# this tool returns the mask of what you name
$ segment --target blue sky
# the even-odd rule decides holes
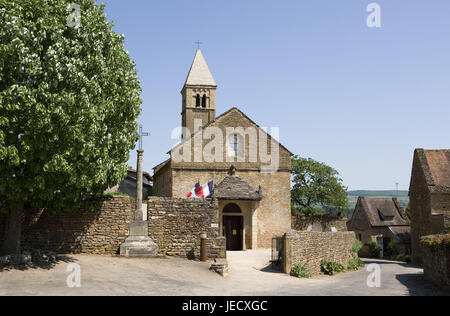
[[[152,135],[144,140],[144,168],[149,171],[168,157],[166,153],[175,142],[170,137],[171,130],[181,124],[181,89],[195,53],[195,40],[203,41],[202,50],[217,84],[217,115],[236,105],[261,126],[280,127],[280,141],[295,154],[325,162],[339,171],[349,189],[395,189],[395,182],[402,189],[408,189],[414,148],[450,148],[450,0],[376,0],[381,7],[381,28],[369,28],[366,23],[368,0],[282,0],[278,1],[268,0],[150,0],[106,0],[107,19],[115,21],[115,31],[126,35],[126,48],[136,63],[143,90],[142,113],[139,120]],[[133,150],[129,163],[135,167],[136,154]]]

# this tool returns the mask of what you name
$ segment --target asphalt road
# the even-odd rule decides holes
[[[255,250],[251,251],[227,253],[231,272],[226,279],[209,270],[210,263],[197,262],[179,258],[159,259],[133,259],[88,255],[78,255],[65,257],[52,267],[39,267],[22,270],[4,270],[0,272],[0,295],[183,295],[203,296],[216,295],[236,296],[245,295],[341,295],[345,296],[358,295],[387,295],[392,296],[415,295],[450,295],[424,280],[422,269],[409,264],[379,260],[365,261],[369,264],[374,263],[379,264],[381,280],[379,288],[367,286],[367,279],[370,273],[365,268],[358,271],[345,273],[334,276],[321,276],[309,279],[297,279],[271,269],[269,263],[270,250]],[[71,263],[79,264],[81,287],[67,287],[67,279],[75,270],[67,270]],[[77,278],[68,278],[73,282]]]

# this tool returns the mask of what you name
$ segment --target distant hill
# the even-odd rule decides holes
[[[392,190],[357,190],[353,191],[349,191],[347,192],[349,196],[356,196],[375,197],[408,197],[409,191],[405,191],[399,190],[400,191]]]
[[[397,197],[400,203],[404,208],[408,205],[409,201],[409,191],[405,191],[399,190],[400,191],[392,190],[355,190],[353,191],[347,191],[348,195],[349,207],[348,211],[349,215],[353,213],[357,200],[359,196],[379,198],[388,197]]]

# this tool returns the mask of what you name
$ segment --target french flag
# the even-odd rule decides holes
[[[192,190],[187,196],[187,198],[197,198],[201,197],[205,198],[211,195],[212,194],[213,182],[214,181],[210,181],[210,182],[202,186],[199,182],[196,183],[194,188]]]

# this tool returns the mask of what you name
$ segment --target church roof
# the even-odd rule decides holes
[[[262,195],[261,190],[256,191],[246,182],[237,176],[233,173],[228,174],[221,183],[214,187],[214,191],[212,195],[213,199],[214,198],[229,200],[249,200],[258,201],[262,199]],[[234,165],[229,169],[234,168]]]
[[[216,86],[216,83],[203,56],[201,50],[197,50],[192,64],[188,75],[186,80],[185,85],[192,85],[197,86],[199,85]]]
[[[415,159],[419,159],[419,164],[424,173],[427,185],[431,193],[442,193],[446,194],[450,193],[450,149],[444,150],[432,150],[416,149],[415,154]]]

